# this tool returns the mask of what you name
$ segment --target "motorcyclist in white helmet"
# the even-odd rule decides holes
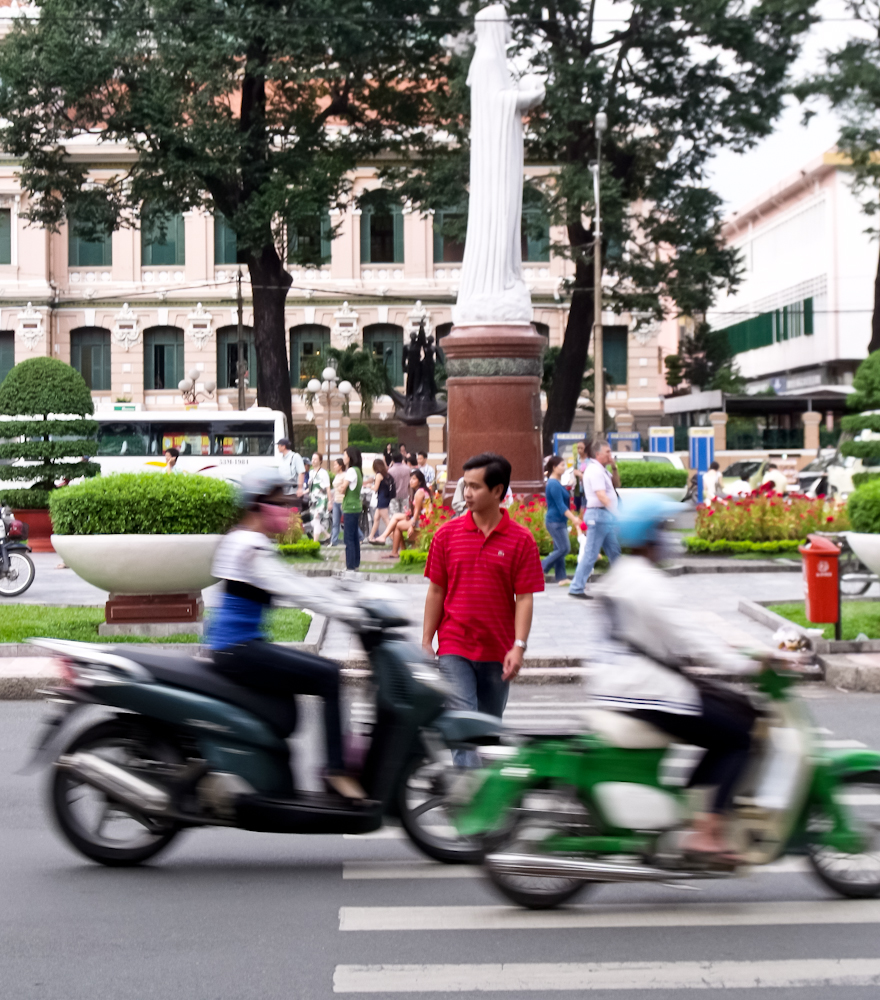
[[[274,597],[282,597],[323,614],[338,613],[339,596],[321,581],[297,575],[285,565],[270,538],[286,530],[290,512],[284,496],[284,482],[276,469],[260,468],[248,470],[241,483],[242,517],[218,544],[211,571],[224,585],[223,601],[210,617],[207,637],[216,671],[237,684],[286,699],[299,694],[317,695],[323,699],[327,765],[324,778],[328,790],[351,801],[366,798],[359,782],[345,772],[340,704],[340,671],[338,665],[319,656],[286,649],[268,642],[265,634],[266,615]]]

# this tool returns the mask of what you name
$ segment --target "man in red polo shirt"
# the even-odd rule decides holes
[[[507,700],[510,681],[521,669],[533,615],[533,594],[544,590],[544,579],[537,544],[528,530],[512,521],[501,505],[509,487],[512,466],[503,456],[487,453],[471,458],[464,466],[464,491],[467,513],[443,525],[435,535],[428,556],[425,573],[430,582],[425,608],[422,646],[433,655],[434,633],[439,633],[439,667],[455,692],[450,701],[450,708],[481,711],[501,718]],[[454,751],[457,766],[480,766],[479,755],[472,751]]]

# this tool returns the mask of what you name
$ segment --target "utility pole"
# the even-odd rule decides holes
[[[607,127],[607,116],[603,111],[596,114],[595,131],[597,142],[597,159],[591,166],[593,177],[595,209],[594,222],[594,317],[593,329],[594,389],[593,395],[594,413],[594,436],[602,435],[605,431],[605,395],[602,316],[602,264],[600,190],[601,150],[602,136]]]
[[[245,378],[248,366],[245,360],[245,351],[246,347],[243,330],[243,302],[241,285],[242,279],[241,267],[237,275],[237,362],[236,366],[238,397],[238,409],[243,412],[246,408],[246,401]]]

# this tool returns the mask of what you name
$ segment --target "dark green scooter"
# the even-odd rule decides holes
[[[440,675],[419,647],[402,640],[397,630],[409,622],[377,602],[360,602],[360,616],[352,622],[368,654],[376,714],[359,778],[370,799],[354,805],[324,794],[295,790],[287,738],[296,727],[296,705],[233,684],[213,671],[209,660],[50,639],[31,640],[54,651],[62,659],[63,683],[48,693],[59,710],[48,721],[33,764],[54,764],[50,785],[50,805],[62,834],[84,856],[109,866],[135,865],[157,855],[186,827],[225,826],[256,831],[305,834],[364,834],[380,828],[386,816],[396,816],[418,847],[436,861],[476,863],[481,857],[475,842],[459,835],[445,818],[445,807],[458,777],[449,760],[449,749],[496,743],[503,732],[500,719],[477,713],[445,711],[446,689]],[[111,716],[71,736],[77,714],[91,704],[110,708]]]

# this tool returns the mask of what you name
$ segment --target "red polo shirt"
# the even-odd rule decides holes
[[[501,662],[513,645],[515,637],[515,596],[544,591],[544,578],[537,545],[530,531],[512,520],[503,509],[501,520],[487,538],[475,524],[470,512],[441,526],[435,535],[429,551],[425,573],[429,580],[445,589],[444,611],[438,631],[440,655],[455,654],[476,661]]]

